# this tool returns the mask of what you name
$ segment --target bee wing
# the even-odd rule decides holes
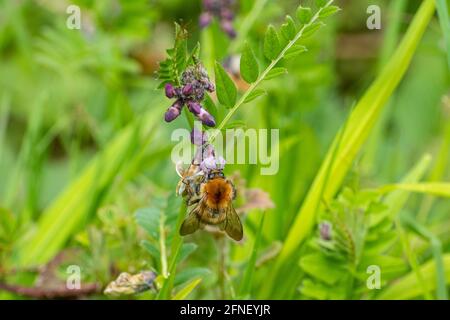
[[[195,209],[191,210],[188,216],[183,222],[180,228],[179,234],[183,236],[194,233],[200,226],[200,222],[199,218],[196,213],[196,209],[194,208]]]
[[[226,212],[226,217],[224,221],[220,226],[220,230],[225,230],[226,234],[236,241],[240,241],[243,237],[243,229],[241,221],[238,215],[232,205],[230,204],[227,209]]]

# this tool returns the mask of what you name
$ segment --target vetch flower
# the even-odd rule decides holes
[[[201,146],[205,144],[208,140],[208,136],[207,133],[197,128],[194,128],[191,132],[191,143],[197,146]]]
[[[319,224],[319,229],[320,237],[322,240],[329,241],[332,239],[332,225],[328,222],[323,222]]]
[[[207,174],[212,170],[223,170],[225,166],[226,162],[224,158],[220,156],[216,157],[214,156],[210,156],[206,158],[205,158],[200,165],[200,169],[206,174]]]
[[[214,16],[219,22],[220,26],[225,33],[231,38],[235,38],[237,34],[232,24],[235,16],[234,11],[235,4],[235,0],[203,0],[203,12],[200,16],[199,20],[199,24],[201,28],[207,27],[212,21]]]
[[[196,65],[188,67],[181,76],[181,87],[176,87],[170,83],[165,84],[165,93],[168,98],[177,98],[176,102],[170,107],[168,109],[165,114],[165,121],[170,122],[177,118],[185,105],[191,113],[205,125],[212,127],[216,125],[214,118],[201,104],[205,96],[205,91],[212,92],[215,90],[214,84],[210,80],[206,71],[201,64],[196,64]]]

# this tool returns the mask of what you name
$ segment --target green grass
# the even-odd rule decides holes
[[[61,252],[68,255],[58,268],[58,281],[65,281],[65,267],[70,264],[81,265],[84,282],[97,282],[104,287],[122,272],[136,274],[146,269],[156,272],[155,288],[129,299],[448,299],[450,281],[449,190],[450,101],[448,97],[450,57],[450,26],[448,1],[423,0],[419,7],[405,0],[347,1],[335,16],[323,19],[314,1],[286,1],[242,0],[234,24],[239,36],[229,40],[216,21],[201,31],[197,26],[198,10],[178,0],[157,1],[157,7],[144,0],[135,0],[132,5],[123,0],[120,14],[108,3],[77,1],[91,29],[69,30],[65,27],[66,11],[45,1],[0,2],[0,105],[0,281],[26,287],[38,286],[39,269]],[[153,75],[174,41],[173,22],[187,29],[189,51],[200,43],[200,59],[218,88],[206,105],[215,117],[220,130],[231,128],[279,129],[279,173],[267,177],[259,173],[264,164],[227,164],[225,174],[230,177],[239,172],[237,208],[246,202],[244,195],[258,189],[265,192],[276,207],[251,209],[243,214],[244,240],[239,243],[203,230],[182,238],[178,232],[187,211],[181,199],[173,196],[178,178],[170,155],[176,142],[170,140],[174,129],[192,127],[193,117],[187,110],[170,124],[164,122],[164,113],[173,101],[166,98]],[[244,51],[242,74],[251,84],[229,76],[222,68],[225,57]],[[383,30],[366,30],[367,5],[382,6]],[[367,265],[378,264],[382,272],[381,290],[369,290],[365,284]],[[312,19],[301,25],[296,13],[298,4],[312,5]],[[325,220],[333,223],[332,242],[322,240],[317,226]],[[24,298],[14,293],[0,291],[0,299]],[[101,293],[86,298],[106,298]]]

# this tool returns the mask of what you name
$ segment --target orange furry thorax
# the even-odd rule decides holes
[[[228,207],[230,202],[233,197],[233,189],[230,184],[225,180],[220,178],[216,178],[211,180],[204,184],[203,191],[206,195],[206,203],[208,207],[215,209],[223,209]]]

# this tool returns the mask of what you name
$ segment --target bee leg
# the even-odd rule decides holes
[[[227,184],[228,182],[231,186],[233,191],[233,195],[232,200],[235,200],[237,196],[237,192],[236,188],[233,183],[229,180],[227,178]]]
[[[187,199],[187,203],[186,201],[187,206],[190,206],[198,203],[201,199],[202,198],[197,198],[193,199],[191,198],[192,199]]]

